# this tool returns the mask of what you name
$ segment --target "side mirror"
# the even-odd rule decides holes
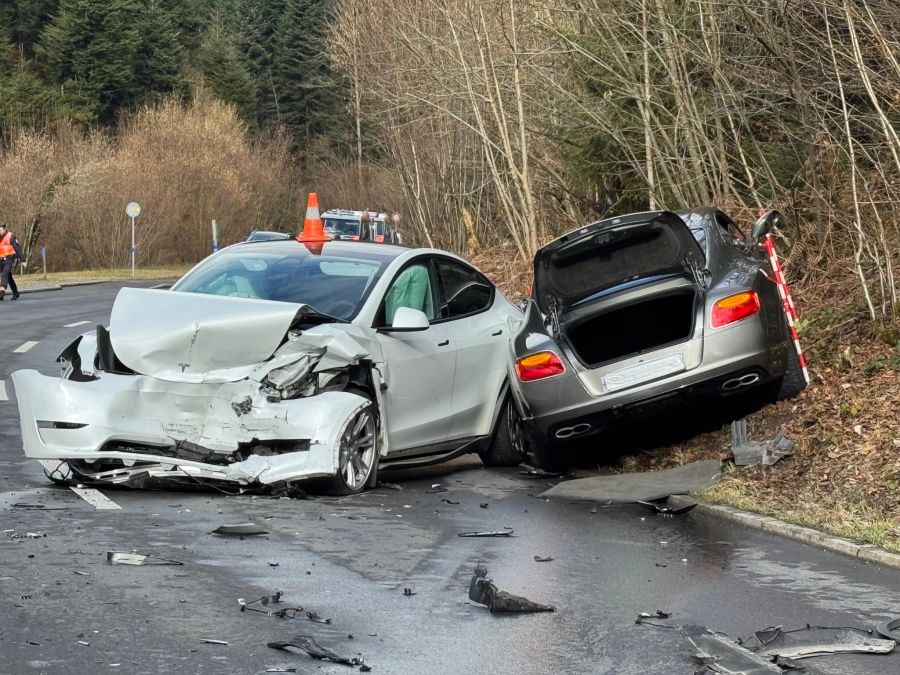
[[[430,326],[430,322],[424,312],[414,309],[406,307],[401,307],[396,310],[392,325],[378,329],[382,332],[411,332],[427,330]]]
[[[769,210],[763,214],[755,223],[751,231],[751,239],[756,242],[760,241],[775,228],[782,226],[783,216],[778,210]]]

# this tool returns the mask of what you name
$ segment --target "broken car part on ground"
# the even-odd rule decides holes
[[[505,591],[499,590],[492,580],[487,579],[487,569],[477,565],[470,581],[468,596],[471,601],[484,605],[493,613],[518,613],[541,612],[555,612],[555,607],[531,601],[524,597],[513,595]]]

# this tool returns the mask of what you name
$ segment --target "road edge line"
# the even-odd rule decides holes
[[[730,506],[708,503],[680,495],[669,496],[669,503],[675,506],[697,505],[694,511],[710,516],[734,522],[756,529],[779,535],[783,537],[855,558],[866,563],[874,563],[900,570],[900,554],[890,552],[875,546],[832,535],[807,527],[791,524],[775,518],[741,510]]]

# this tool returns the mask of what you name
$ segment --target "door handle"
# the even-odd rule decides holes
[[[490,335],[493,336],[500,336],[504,330],[500,329]]]
[[[447,339],[443,341],[438,343],[437,346],[445,346],[449,344],[449,339]]]

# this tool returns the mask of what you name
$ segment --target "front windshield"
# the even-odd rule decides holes
[[[332,234],[349,235],[359,235],[360,225],[360,221],[334,218],[326,218],[324,221],[324,227],[325,231]]]
[[[306,304],[321,313],[343,319],[350,319],[355,315],[381,270],[382,264],[377,261],[342,256],[285,254],[282,249],[253,249],[253,247],[237,247],[232,251],[224,251],[207,259],[173,286],[172,291],[190,292]]]

